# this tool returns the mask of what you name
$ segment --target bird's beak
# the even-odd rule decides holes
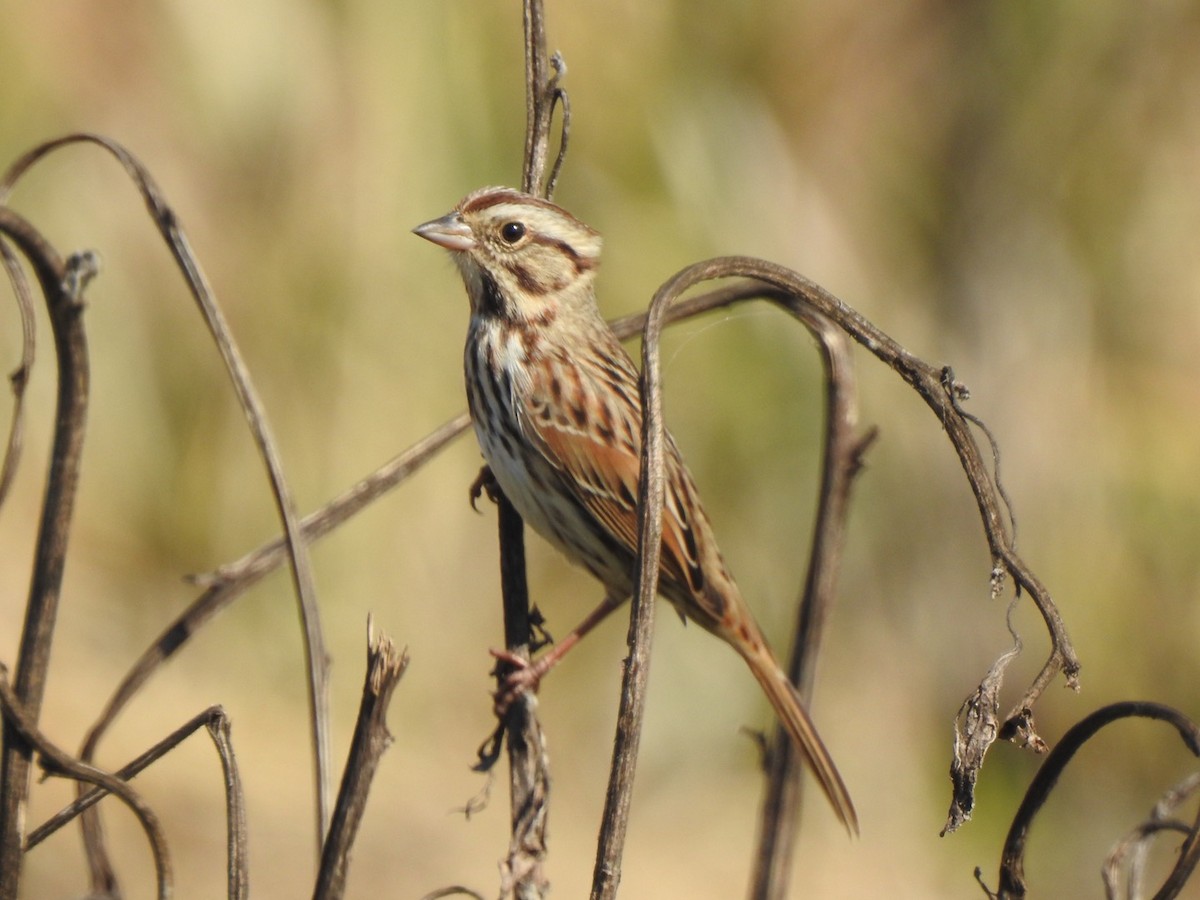
[[[414,233],[446,249],[459,252],[472,250],[476,246],[476,242],[469,227],[458,212],[453,212],[445,216],[422,224],[413,229]]]

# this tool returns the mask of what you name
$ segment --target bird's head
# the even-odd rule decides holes
[[[413,232],[449,250],[465,281],[474,315],[516,321],[531,321],[554,316],[563,309],[594,307],[593,283],[601,249],[601,235],[555,204],[515,190],[491,187],[468,194],[449,214],[416,227]]]

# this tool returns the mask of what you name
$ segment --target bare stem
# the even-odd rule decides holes
[[[857,398],[850,344],[844,333],[825,317],[808,313],[794,301],[789,307],[816,338],[825,373],[826,412],[821,484],[806,577],[798,606],[793,644],[788,663],[788,673],[806,703],[811,703],[818,655],[825,625],[835,599],[853,479],[861,469],[861,455],[874,437],[874,430],[861,438],[857,432]],[[775,900],[787,895],[798,827],[802,792],[801,769],[792,743],[782,726],[777,725],[766,753],[767,785],[760,812],[759,833],[750,897]]]
[[[392,741],[386,722],[386,714],[395,688],[408,666],[408,654],[404,651],[398,652],[390,639],[382,635],[376,638],[369,620],[367,667],[358,717],[327,840],[322,853],[321,864],[313,896],[315,900],[338,900],[344,895],[351,848],[364,812],[370,786],[383,754]]]
[[[599,838],[591,892],[592,900],[609,900],[617,895],[643,719],[654,621],[654,603],[658,586],[665,480],[663,462],[664,434],[661,405],[661,378],[658,342],[675,292],[665,286],[653,297],[644,328],[640,396],[643,413],[637,513],[638,531],[638,563],[628,636],[630,652],[625,664],[612,762]]]
[[[88,353],[82,319],[82,287],[88,276],[81,271],[73,271],[31,225],[9,209],[0,206],[0,230],[30,261],[48,306],[58,365],[58,391],[53,443],[13,691],[13,698],[30,730],[37,727],[44,692],[63,577],[68,540],[82,454],[89,383]],[[19,888],[26,803],[29,794],[32,745],[10,718],[4,724],[3,756],[0,762],[0,899],[13,900]]]
[[[510,843],[502,868],[501,896],[518,900],[535,900],[546,895],[549,885],[542,866],[547,852],[546,831],[549,812],[550,779],[548,756],[537,712],[537,698],[524,691],[509,705],[504,722],[510,777]],[[531,652],[532,628],[525,565],[523,521],[503,493],[497,493],[497,499],[506,651],[528,660]],[[498,687],[502,690],[507,667],[502,665],[497,668]]]

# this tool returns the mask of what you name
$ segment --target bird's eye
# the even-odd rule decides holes
[[[518,221],[510,221],[503,225],[500,232],[502,239],[507,243],[514,244],[518,241],[525,235],[526,231],[524,224]]]

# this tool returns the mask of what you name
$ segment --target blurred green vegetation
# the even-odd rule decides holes
[[[569,157],[557,199],[606,235],[601,301],[612,316],[642,308],[658,284],[686,262],[727,252],[765,256],[814,277],[925,359],[952,364],[1000,442],[1023,553],[1060,603],[1084,663],[1082,695],[1052,689],[1037,714],[1050,742],[1090,709],[1115,699],[1157,698],[1195,716],[1200,628],[1200,253],[1200,6],[1187,0],[979,3],[623,2],[547,4],[550,43],[566,57],[574,120]],[[459,410],[466,301],[449,264],[408,232],[480,184],[518,181],[523,129],[519,3],[474,2],[89,2],[0,3],[0,162],[66,130],[97,130],[125,144],[149,166],[181,218],[244,347],[304,511],[311,510]],[[1008,639],[1002,601],[988,601],[989,560],[969,493],[938,423],[895,377],[860,352],[864,422],[882,430],[857,491],[840,604],[832,622],[814,713],[854,793],[864,837],[848,843],[823,808],[809,810],[795,877],[798,896],[837,897],[894,896],[968,896],[976,864],[993,884],[1001,837],[1038,760],[997,745],[983,770],[976,822],[942,841],[952,715]],[[228,562],[276,532],[266,481],[200,321],[119,168],[94,150],[69,149],[41,165],[11,200],[64,251],[95,247],[106,261],[87,314],[95,377],[84,479],[43,723],[70,748],[130,661],[194,594],[179,577]],[[499,640],[493,513],[475,516],[464,502],[479,456],[469,437],[316,549],[317,576],[333,656],[339,766],[357,700],[367,611],[413,655],[390,716],[397,742],[385,760],[353,860],[351,897],[411,897],[453,882],[491,892],[508,822],[501,797],[469,822],[454,814],[483,784],[467,767],[489,727],[487,647]],[[786,629],[811,515],[821,396],[808,337],[758,305],[681,326],[665,347],[667,415],[695,470],[732,567],[773,635]],[[734,656],[663,610],[622,897],[728,897],[743,894],[758,793],[754,747],[737,729],[766,722],[765,706]],[[115,767],[210,702],[229,708],[249,799],[252,879],[263,896],[303,896],[311,882],[311,805],[298,632],[284,577],[273,578],[208,627],[128,710],[100,758]],[[1190,764],[1162,728],[1126,724],[1103,736],[1070,770],[1034,832],[1027,871],[1039,896],[1095,895],[1102,854]],[[559,896],[580,896],[588,882],[624,642],[617,622],[587,641],[544,687],[542,707],[556,771],[549,872]],[[223,883],[218,765],[202,739],[138,779],[168,828],[182,896],[217,896]],[[0,658],[13,663],[52,405],[52,351],[43,322],[23,478],[0,518]],[[531,541],[534,592],[560,634],[599,596],[592,582]],[[27,897],[66,896],[81,891],[78,839],[64,833],[28,858]],[[107,813],[131,897],[150,890],[148,855],[125,812]],[[1009,685],[1012,700],[1047,652],[1038,618],[1024,603],[1015,617],[1028,648]],[[17,364],[17,319],[0,307],[0,357]],[[58,807],[66,787],[37,788],[32,821]]]

